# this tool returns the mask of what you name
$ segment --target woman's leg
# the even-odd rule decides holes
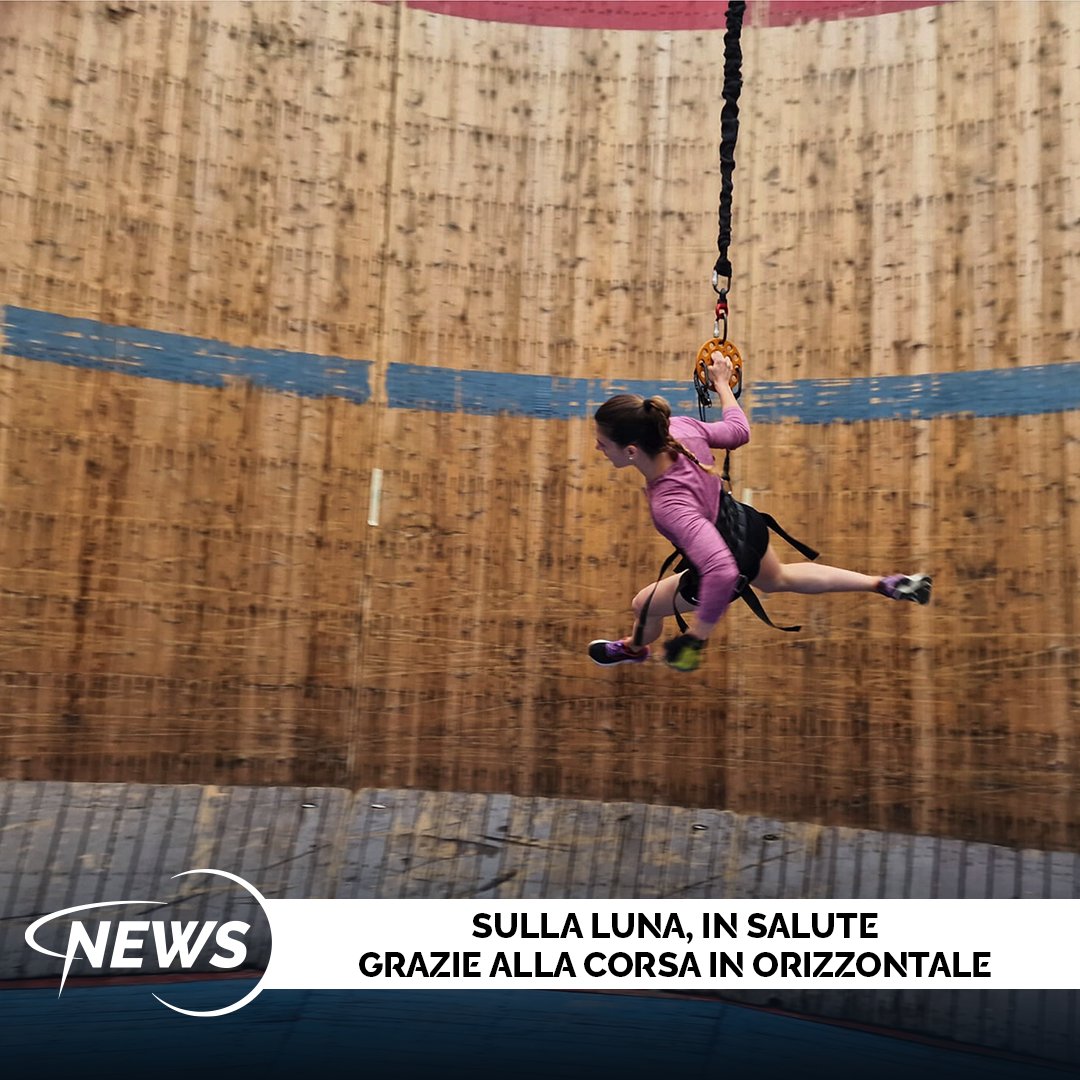
[[[880,576],[867,575],[840,568],[809,562],[782,564],[770,547],[763,558],[759,572],[752,585],[764,592],[790,592],[806,594],[845,592],[877,592],[881,580]]]
[[[695,606],[677,593],[682,577],[682,573],[662,579],[656,587],[651,584],[639,592],[633,600],[633,608],[635,616],[635,629],[640,620],[646,601],[650,604],[640,638],[640,644],[644,646],[656,640],[662,634],[664,618],[671,616],[676,609],[682,613],[692,611]],[[633,636],[625,640],[629,644]]]

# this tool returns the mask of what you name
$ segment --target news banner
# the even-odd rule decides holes
[[[273,953],[262,988],[435,987],[698,990],[857,986],[868,989],[976,986],[993,989],[1070,988],[1077,986],[1072,940],[1078,909],[1075,901],[974,900],[794,901],[784,903],[745,901],[610,901],[334,900],[266,901],[266,909],[273,931]]]
[[[146,896],[97,900],[41,915],[25,929],[26,947],[54,960],[61,995],[70,978],[90,974],[253,972],[252,956],[262,957],[255,983],[239,1000],[210,1011],[187,1010],[154,993],[162,1004],[189,1015],[220,1016],[240,1009],[266,990],[340,990],[382,988],[520,988],[700,991],[778,988],[928,989],[964,986],[991,989],[1075,989],[1077,900],[679,900],[273,899],[232,872],[202,867],[173,875],[213,902],[218,917],[176,918],[172,901]]]

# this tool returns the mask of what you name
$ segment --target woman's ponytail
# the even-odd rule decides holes
[[[670,435],[669,425],[672,409],[664,397],[654,396],[646,398],[636,395],[622,394],[613,396],[596,410],[594,419],[612,441],[623,447],[634,444],[652,457],[665,451],[685,456],[704,470],[709,471],[688,449]]]
[[[597,409],[593,419],[618,446],[636,445],[652,457],[668,447],[670,407],[664,398],[656,396],[645,399],[638,395],[623,394],[612,397]]]
[[[680,442],[669,435],[666,448],[672,452],[684,456],[705,471],[710,472],[710,468],[702,463],[693,453]]]

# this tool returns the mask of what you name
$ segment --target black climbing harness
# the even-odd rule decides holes
[[[777,534],[811,562],[820,557],[817,551],[788,534],[771,515],[739,502],[728,492],[722,489],[716,527],[735,559],[739,574],[731,599],[742,599],[758,618],[774,629],[786,632],[798,632],[802,625],[779,626],[772,622],[751,585],[758,572],[763,553],[756,550],[751,540],[750,516],[756,514],[765,528]],[[697,572],[680,548],[675,548],[663,563],[652,591],[644,604],[632,639],[634,645],[639,645],[653,594],[664,576],[673,565],[676,573],[693,573],[697,581]],[[681,632],[687,633],[688,625],[673,601],[673,613]]]
[[[746,5],[744,0],[729,0],[726,12],[723,106],[721,113],[721,137],[719,151],[721,186],[718,216],[717,258],[712,273],[712,287],[716,297],[713,336],[699,348],[695,361],[693,379],[701,421],[706,421],[706,411],[712,404],[709,389],[709,366],[713,353],[720,352],[732,363],[731,389],[738,399],[743,389],[743,361],[738,349],[728,338],[729,306],[728,295],[731,288],[733,272],[728,253],[731,237],[731,209],[739,112],[738,101],[742,86],[741,28]],[[773,531],[811,561],[817,559],[818,552],[790,536],[772,517],[736,501],[731,493],[730,452],[725,450],[717,528],[735,558],[740,574],[732,598],[742,598],[758,618],[773,628],[788,632],[799,631],[801,626],[778,627],[769,618],[750,584],[757,574],[763,552],[755,552],[749,543],[751,515],[757,515],[766,529]],[[683,559],[675,571],[697,573],[680,549],[675,549],[665,561],[637,620],[632,640],[639,647],[652,598],[663,577],[678,559]],[[686,634],[688,626],[673,601],[674,613],[680,630]]]

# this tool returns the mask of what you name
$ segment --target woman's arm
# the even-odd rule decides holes
[[[721,420],[713,422],[693,421],[699,429],[702,437],[706,439],[710,447],[715,448],[732,450],[744,445],[750,441],[750,429],[747,417],[728,389],[729,404],[725,406]]]
[[[734,557],[711,520],[703,515],[697,504],[684,493],[677,491],[658,493],[652,507],[654,522],[661,533],[681,550],[697,571],[700,579],[698,605],[690,622],[690,634],[705,641],[731,602],[740,575]]]
[[[730,358],[719,352],[714,352],[708,365],[709,382],[711,389],[719,395],[721,407],[725,409],[732,405],[737,407],[737,401],[731,388],[730,383],[733,373],[733,365]]]
[[[718,394],[723,411],[721,420],[710,422],[704,422],[693,417],[683,416],[675,418],[676,423],[686,429],[692,428],[695,435],[705,441],[711,448],[731,450],[746,444],[750,439],[750,427],[746,416],[735,398],[728,381],[731,376],[731,361],[719,353],[714,353],[714,361],[709,369],[710,387]],[[673,432],[675,438],[679,437],[678,432]]]
[[[721,421],[704,425],[709,445],[714,448],[734,449],[747,443],[750,438],[749,423],[730,386],[733,368],[730,358],[719,352],[714,352],[709,365],[709,383],[713,391],[718,395],[723,417]]]

